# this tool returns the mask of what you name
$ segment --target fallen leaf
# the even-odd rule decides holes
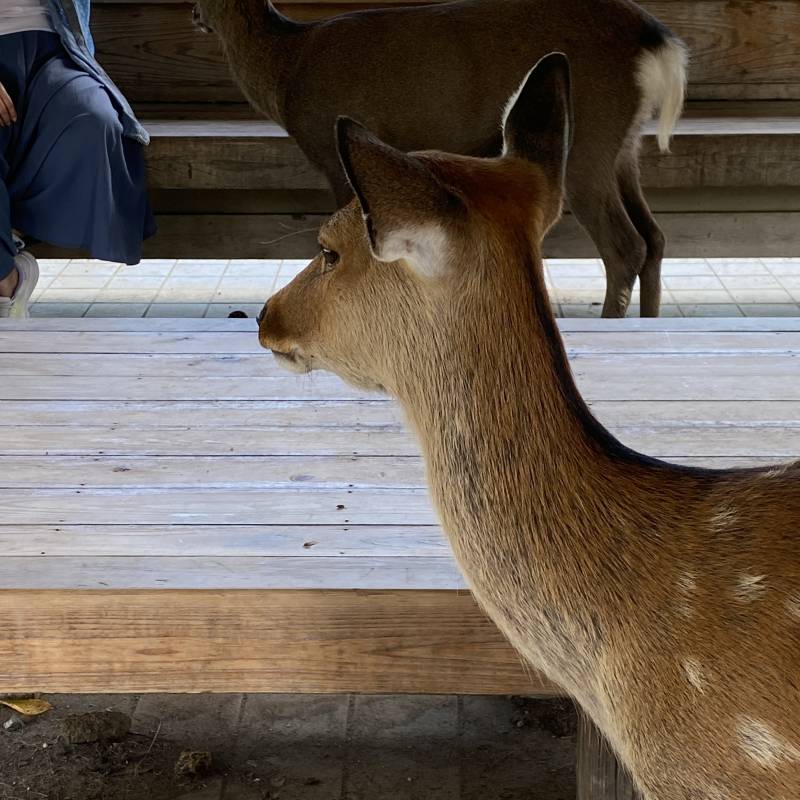
[[[31,699],[4,700],[0,700],[1,704],[25,716],[38,716],[54,708],[49,702],[43,699],[29,698]]]

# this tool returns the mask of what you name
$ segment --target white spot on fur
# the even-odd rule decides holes
[[[389,262],[405,260],[419,273],[428,277],[433,277],[443,274],[449,265],[451,250],[449,238],[441,226],[433,222],[413,228],[407,228],[388,231],[378,240],[376,256],[381,261]]]
[[[684,660],[682,665],[688,681],[693,686],[703,694],[708,682],[701,665],[695,658],[689,658]]]
[[[743,575],[739,580],[734,590],[734,597],[740,602],[746,603],[753,602],[760,599],[766,590],[765,575],[756,576],[752,575]]]
[[[662,152],[668,152],[671,134],[681,114],[686,93],[688,54],[684,44],[676,39],[669,39],[660,48],[644,51],[640,57],[637,67],[636,79],[642,93],[639,117],[642,123],[651,117],[657,109],[660,111],[657,132],[658,143]]]
[[[800,593],[795,593],[787,598],[786,604],[788,613],[798,619],[800,619]]]
[[[775,769],[783,762],[800,761],[800,749],[780,737],[764,723],[747,717],[743,717],[739,719],[738,730],[741,747],[748,756],[762,767]]]

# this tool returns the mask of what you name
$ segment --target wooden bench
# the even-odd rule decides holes
[[[0,322],[0,554],[0,692],[406,692],[552,695],[558,691],[539,676],[529,675],[466,590],[429,506],[418,450],[392,401],[355,392],[329,374],[300,378],[283,373],[258,346],[252,320],[51,319]],[[599,418],[627,443],[648,453],[682,462],[718,466],[786,460],[800,454],[798,356],[800,352],[800,320],[565,320],[561,323],[579,385]],[[583,725],[579,750],[580,800],[630,799],[629,784],[590,727]]]
[[[196,31],[190,21],[191,4],[173,0],[126,2],[99,0],[94,4],[93,23],[99,58],[136,107],[154,135],[149,155],[151,183],[161,231],[145,248],[152,257],[307,257],[316,251],[316,229],[334,205],[324,181],[279,127],[256,119],[231,81],[216,38]],[[690,102],[669,156],[658,154],[652,135],[646,138],[643,151],[644,184],[669,240],[668,255],[680,257],[733,256],[797,256],[800,225],[800,6],[796,0],[645,0],[643,4],[688,41],[692,51]],[[568,216],[547,241],[547,255],[558,257],[595,257],[595,246]],[[279,6],[294,18],[307,19],[381,3],[309,0]],[[383,0],[385,5],[415,0]]]

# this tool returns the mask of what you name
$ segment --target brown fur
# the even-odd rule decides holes
[[[609,739],[648,800],[796,800],[800,795],[800,464],[774,469],[715,471],[685,468],[641,456],[622,446],[593,418],[576,389],[545,291],[540,252],[542,237],[558,217],[561,201],[559,136],[548,136],[546,129],[565,125],[565,79],[547,80],[534,71],[526,107],[509,122],[518,127],[547,107],[555,109],[523,144],[523,150],[492,161],[430,153],[409,156],[418,177],[396,184],[397,157],[353,124],[341,124],[341,155],[369,216],[366,229],[356,200],[332,217],[321,231],[321,245],[339,254],[338,263],[327,269],[321,256],[269,301],[260,318],[260,341],[293,369],[327,368],[357,386],[384,389],[399,401],[420,441],[435,505],[456,557],[478,601],[528,663],[541,670],[577,700]],[[435,221],[448,234],[448,267],[429,278],[407,260],[384,263],[380,244],[394,226],[412,236]],[[413,219],[416,194],[431,196],[433,185],[457,199],[439,220],[428,206]],[[525,159],[537,151],[539,164]]]
[[[497,155],[501,146],[500,122],[505,103],[535,61],[550,51],[564,51],[572,61],[574,78],[575,138],[567,178],[567,196],[572,212],[594,240],[606,265],[608,280],[604,316],[624,316],[636,278],[641,277],[643,316],[658,315],[664,238],[640,192],[638,169],[639,129],[649,113],[636,77],[641,58],[678,39],[629,0],[463,0],[447,4],[355,12],[304,25],[287,19],[263,0],[199,0],[201,22],[218,33],[236,81],[254,107],[284,125],[313,164],[327,176],[340,206],[353,196],[340,166],[332,133],[336,117],[345,114],[361,121],[382,139],[403,151],[434,149],[469,155]]]

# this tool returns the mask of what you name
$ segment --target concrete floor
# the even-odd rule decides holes
[[[574,761],[575,754],[574,711],[566,701],[513,701],[506,697],[399,696],[293,696],[251,695],[124,695],[48,696],[55,708],[20,731],[0,731],[0,799],[17,800],[45,797],[49,800],[572,800],[575,796]],[[58,747],[59,723],[66,715],[111,708],[133,715],[131,732],[123,745]],[[194,779],[175,777],[176,756],[183,750],[209,751],[214,763],[211,772]],[[9,714],[0,708],[0,724]]]
[[[290,280],[308,263],[304,260],[204,260],[149,260],[132,267],[93,261],[44,260],[39,263],[43,274],[33,298],[32,314],[39,316],[145,316],[176,317],[227,316],[231,310],[242,310],[254,317],[267,297]],[[800,316],[800,258],[796,259],[697,259],[665,260],[663,272],[663,316]],[[600,260],[550,260],[546,266],[548,281],[557,315],[569,317],[599,316],[605,285],[603,268]],[[629,314],[638,315],[637,294]]]

